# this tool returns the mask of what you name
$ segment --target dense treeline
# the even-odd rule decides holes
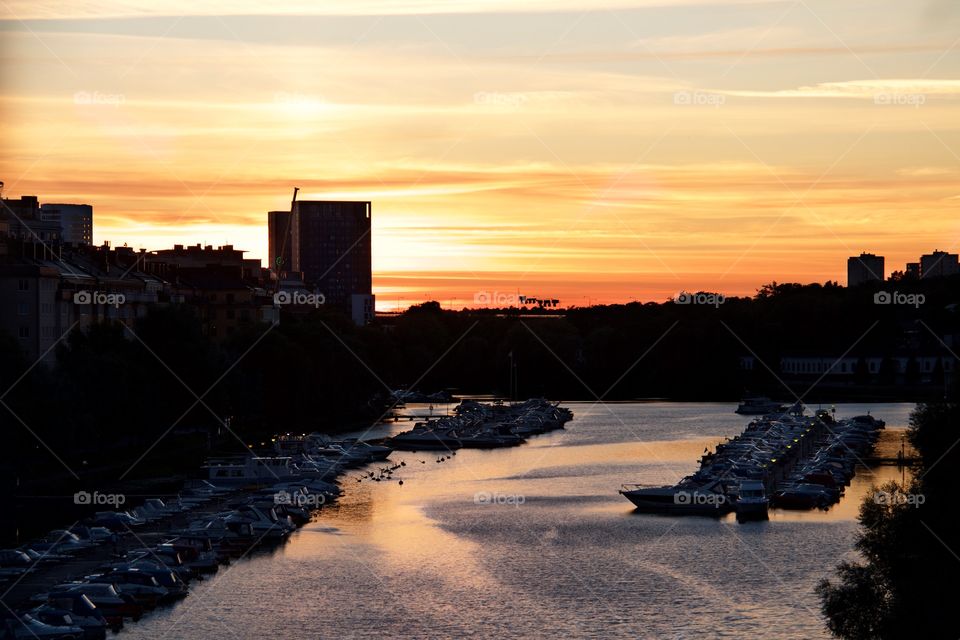
[[[846,352],[887,355],[910,345],[942,350],[935,334],[957,333],[958,316],[950,305],[956,301],[956,278],[936,281],[895,283],[900,293],[923,292],[926,301],[921,306],[874,304],[875,287],[848,289],[835,285],[767,285],[753,298],[726,299],[722,304],[634,304],[575,309],[562,312],[450,312],[430,302],[362,328],[324,309],[309,316],[284,315],[279,326],[260,325],[219,344],[206,339],[189,306],[156,308],[130,330],[118,325],[101,325],[70,335],[57,346],[55,367],[36,366],[2,399],[14,413],[0,407],[5,443],[2,455],[7,466],[33,465],[38,459],[53,470],[61,468],[41,440],[73,470],[113,465],[120,473],[148,450],[147,463],[186,459],[208,446],[221,449],[259,443],[276,431],[324,430],[375,421],[383,413],[389,389],[414,387],[426,391],[450,389],[463,393],[508,393],[511,361],[515,366],[518,395],[573,399],[662,397],[684,400],[737,400],[745,391],[770,392],[788,401],[808,390],[800,385],[791,392],[771,372],[784,354],[842,355]],[[30,367],[12,338],[0,338],[0,380],[5,390]],[[758,358],[752,373],[740,370],[741,355]],[[835,395],[818,399],[816,388],[805,399],[841,400]],[[219,426],[229,416],[230,430]]]
[[[838,637],[851,640],[915,638],[957,638],[960,634],[960,613],[956,605],[960,592],[955,577],[960,566],[960,521],[953,510],[952,498],[956,488],[955,474],[960,460],[960,429],[960,405],[953,401],[919,405],[911,417],[910,441],[920,454],[921,462],[906,486],[890,483],[867,495],[861,505],[860,518],[861,529],[856,544],[863,561],[841,563],[834,581],[823,580],[818,588],[829,629]]]

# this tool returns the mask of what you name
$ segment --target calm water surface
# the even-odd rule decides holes
[[[435,453],[396,452],[390,460],[407,462],[393,482],[357,482],[358,470],[341,478],[346,494],[279,548],[236,562],[194,586],[188,599],[127,626],[121,635],[130,638],[217,638],[464,637],[783,638],[826,638],[813,586],[841,560],[851,558],[859,500],[873,482],[901,477],[893,466],[859,471],[842,502],[827,512],[771,512],[770,522],[739,524],[734,519],[680,518],[637,514],[617,490],[625,482],[668,483],[694,471],[703,449],[740,432],[749,420],[734,413],[732,404],[656,403],[604,404],[566,403],[576,414],[565,430],[532,438],[526,446],[496,451],[466,450],[441,463]],[[869,411],[888,422],[881,446],[895,453],[913,404],[836,405],[838,418]],[[382,436],[408,429],[410,422],[380,426],[370,436]]]

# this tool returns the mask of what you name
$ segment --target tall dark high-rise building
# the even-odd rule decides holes
[[[936,250],[931,254],[926,254],[921,256],[920,261],[920,277],[925,279],[955,275],[960,271],[960,260],[958,260],[958,254],[953,254],[942,251]]]
[[[861,253],[861,255],[848,258],[847,264],[848,280],[848,287],[853,287],[871,281],[883,281],[885,273],[885,261],[883,256],[877,256],[873,254],[865,253]]]
[[[277,256],[290,255],[288,271],[301,272],[306,285],[325,296],[325,303],[342,308],[351,314],[358,323],[368,322],[373,312],[372,280],[371,203],[367,201],[296,201],[290,219],[289,251],[282,251],[284,219],[283,211],[269,213],[271,260],[275,266]]]
[[[292,271],[292,254],[293,250],[291,241],[292,217],[290,211],[270,211],[268,215],[268,227],[269,245],[268,249],[269,259],[269,268],[279,277],[281,273]]]

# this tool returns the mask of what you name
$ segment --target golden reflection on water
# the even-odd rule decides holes
[[[430,555],[433,551],[464,543],[462,538],[445,533],[426,513],[425,505],[445,501],[474,503],[478,495],[523,496],[524,500],[586,496],[612,499],[581,506],[585,510],[633,514],[633,507],[616,493],[623,482],[672,483],[695,470],[705,449],[712,450],[722,438],[715,437],[672,440],[564,446],[564,432],[533,439],[527,446],[495,451],[461,450],[454,455],[447,452],[395,452],[390,463],[406,462],[406,466],[394,472],[394,479],[376,482],[369,478],[357,483],[360,472],[349,472],[343,482],[345,494],[336,506],[325,509],[320,523],[310,525],[320,531],[334,527],[337,533],[358,536],[388,552],[405,556]],[[802,511],[771,509],[770,521],[824,521],[857,520],[862,499],[875,487],[889,481],[909,480],[909,473],[890,464],[867,467],[858,465],[856,474],[839,502],[826,510]],[[882,431],[876,455],[896,456],[905,429],[891,428]],[[579,482],[581,474],[591,475],[589,483]],[[304,548],[297,553],[309,554],[311,550]],[[622,469],[636,468],[632,475]]]

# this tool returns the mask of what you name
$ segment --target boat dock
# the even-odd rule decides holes
[[[820,411],[809,417],[800,411],[765,415],[750,422],[741,434],[720,444],[701,458],[698,470],[675,485],[656,487],[625,485],[620,492],[642,512],[722,516],[734,510],[741,516],[742,490],[746,484],[763,495],[751,495],[749,510],[752,517],[766,517],[767,506],[789,509],[827,508],[839,500],[854,474],[856,465],[864,462],[871,452],[884,423],[868,415],[836,420],[830,412]]]
[[[431,413],[429,414],[396,414],[388,416],[387,420],[392,422],[409,421],[431,420],[435,420],[445,416],[444,414],[436,413]]]
[[[444,416],[416,424],[414,429],[397,435],[389,440],[391,447],[408,450],[444,450],[451,451],[461,448],[482,448],[486,449],[521,445],[528,437],[563,427],[574,416],[570,410],[543,399],[531,399],[521,403],[514,404],[492,403],[482,403],[466,399],[456,407],[453,416]]]

